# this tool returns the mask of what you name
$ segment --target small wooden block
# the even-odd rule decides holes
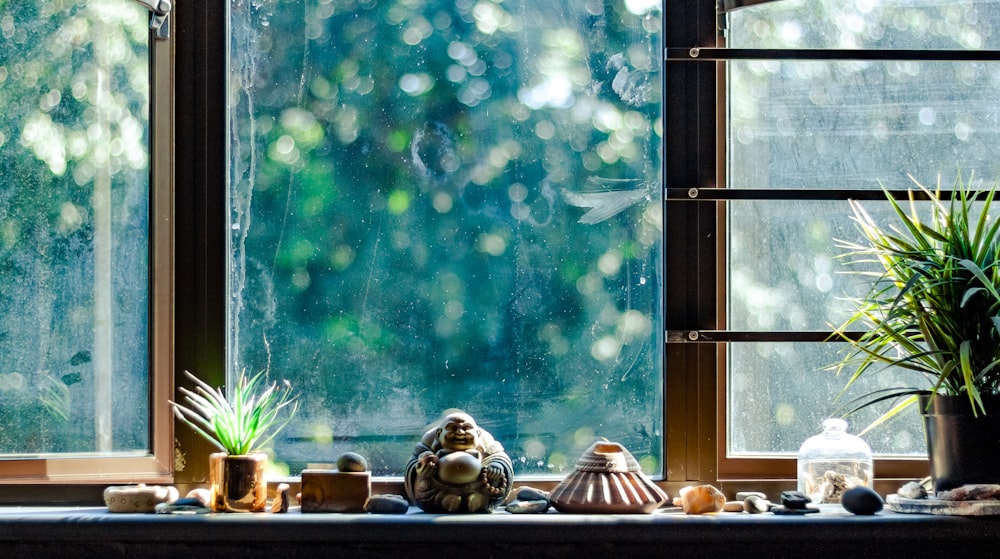
[[[371,481],[370,472],[341,472],[326,470],[307,470],[301,472],[301,513],[365,513],[364,506],[371,493]]]

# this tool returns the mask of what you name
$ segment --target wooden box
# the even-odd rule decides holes
[[[371,493],[371,481],[370,472],[341,472],[330,470],[307,470],[301,472],[301,496],[300,501],[302,513],[363,513],[365,503]]]

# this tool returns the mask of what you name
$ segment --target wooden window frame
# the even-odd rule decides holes
[[[997,60],[997,52],[980,51],[822,50],[762,53],[729,51],[713,60],[726,46],[720,28],[724,21],[709,2],[685,0],[666,3],[665,20],[670,23],[665,34],[665,91],[669,93],[665,123],[665,220],[667,233],[667,305],[668,480],[715,483],[727,487],[788,488],[796,483],[796,457],[727,457],[727,391],[726,349],[729,341],[765,341],[769,339],[805,342],[826,341],[829,333],[803,332],[748,332],[726,331],[726,211],[728,200],[756,197],[760,194],[723,190],[726,186],[726,57],[771,57],[814,59],[937,59]],[[875,459],[876,489],[891,493],[901,481],[923,478],[929,472],[926,458]],[[773,194],[775,198],[830,199],[883,197],[880,191],[832,193],[827,191],[798,191]],[[672,62],[671,58],[701,58],[702,62]],[[694,196],[704,200],[699,203],[689,202]],[[670,91],[684,92],[670,97]]]
[[[154,30],[149,33],[150,93],[150,153],[149,336],[149,411],[150,415],[149,452],[141,454],[55,454],[0,460],[0,502],[11,501],[24,502],[29,494],[32,501],[73,500],[74,495],[94,493],[88,487],[102,487],[107,484],[136,482],[159,483],[172,481],[173,451],[173,424],[167,401],[173,394],[173,241],[174,237],[173,192],[173,38],[168,36],[157,38]],[[35,486],[76,486],[77,490],[52,492]]]

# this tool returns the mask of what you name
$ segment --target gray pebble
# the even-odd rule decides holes
[[[366,459],[359,454],[352,452],[348,452],[341,455],[336,461],[337,470],[341,472],[364,472],[368,470],[368,464]]]
[[[525,486],[518,489],[516,493],[516,499],[522,501],[544,500],[548,500],[548,493],[542,490],[527,486]]]
[[[516,500],[512,501],[506,505],[505,509],[512,514],[527,514],[542,513],[547,511],[549,507],[549,501],[545,499],[543,500]]]
[[[759,514],[769,512],[771,505],[769,501],[756,495],[749,495],[744,500],[744,511],[751,514]]]
[[[404,514],[408,511],[409,505],[408,501],[402,496],[389,494],[383,495],[373,495],[368,498],[364,505],[364,510],[369,513],[378,514]]]
[[[766,494],[762,492],[752,491],[745,491],[741,492],[737,492],[735,498],[736,500],[741,501],[745,501],[748,497],[752,496],[756,497],[760,499],[767,499]]]

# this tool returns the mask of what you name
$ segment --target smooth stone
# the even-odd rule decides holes
[[[514,514],[532,514],[543,513],[547,511],[550,505],[549,501],[546,498],[541,500],[514,500],[507,504],[505,508],[507,512]]]
[[[368,470],[368,464],[366,459],[359,454],[352,452],[347,452],[338,457],[336,464],[337,470],[341,472],[364,472]]]
[[[783,491],[781,494],[781,502],[783,507],[790,509],[795,509],[799,510],[806,509],[807,504],[812,502],[811,498],[799,491]]]
[[[741,501],[727,501],[723,506],[723,512],[744,512],[744,503]]]
[[[726,501],[724,494],[712,485],[706,484],[692,487],[684,491],[681,495],[681,505],[685,513],[695,515],[700,514],[713,513],[722,511]]]
[[[750,514],[759,514],[768,512],[771,507],[771,503],[764,498],[754,495],[749,495],[743,500],[744,511]]]
[[[212,509],[199,505],[178,505],[177,503],[185,499],[179,499],[171,503],[161,503],[155,506],[155,510],[156,514],[207,514],[213,511]]]
[[[178,490],[172,486],[148,486],[144,484],[127,486],[110,486],[105,489],[103,495],[108,511],[114,513],[154,513],[158,504],[171,503],[179,498]]]
[[[786,516],[802,515],[821,512],[816,508],[791,509],[783,506],[771,508],[771,512],[776,515],[788,515]]]
[[[407,500],[401,496],[392,494],[386,494],[382,495],[373,495],[366,500],[364,507],[366,512],[374,514],[404,514],[408,511],[409,505]]]
[[[761,499],[767,499],[766,494],[762,492],[752,491],[743,491],[736,493],[735,499],[739,501],[745,501],[747,498],[752,496]]]
[[[192,498],[196,499],[200,502],[202,506],[211,508],[211,492],[209,489],[201,488],[197,488],[191,490],[187,493],[186,498]]]
[[[884,505],[882,497],[875,491],[867,487],[861,486],[857,486],[844,491],[841,497],[841,504],[845,510],[856,515],[873,515],[882,510]]]
[[[515,496],[516,500],[525,501],[548,500],[549,496],[547,492],[539,489],[527,486],[525,486],[518,489]]]
[[[205,505],[199,499],[191,497],[185,497],[172,502],[171,505],[181,507],[189,507],[193,506],[198,507],[204,507]]]

